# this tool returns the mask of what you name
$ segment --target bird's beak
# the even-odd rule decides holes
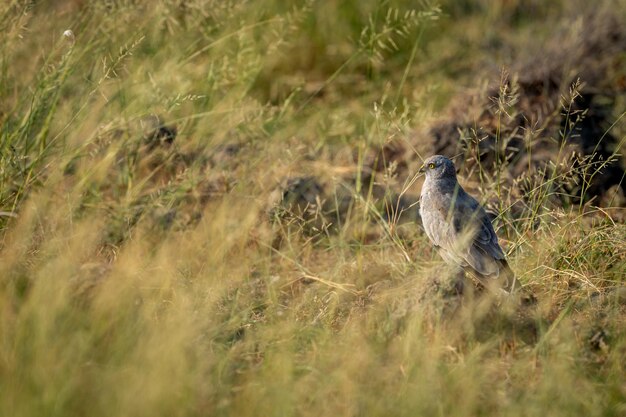
[[[418,171],[418,173],[425,173],[425,169],[423,164]]]

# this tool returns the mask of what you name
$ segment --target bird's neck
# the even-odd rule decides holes
[[[422,190],[435,189],[442,193],[446,193],[461,192],[462,190],[456,178],[445,177],[447,178],[427,178],[422,189]]]

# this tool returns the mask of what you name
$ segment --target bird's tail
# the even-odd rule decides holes
[[[506,260],[501,260],[501,267],[502,267],[500,271],[501,287],[506,293],[511,294],[519,290],[522,286],[515,276],[514,272],[512,270],[509,266]]]
[[[516,278],[512,270],[509,266],[505,259],[503,260],[501,274],[504,277],[502,290],[509,296],[515,295],[515,298],[525,306],[531,306],[536,305],[537,301],[538,301],[534,294],[527,289],[529,288],[523,288],[520,282]]]

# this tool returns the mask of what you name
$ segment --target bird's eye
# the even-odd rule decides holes
[[[435,164],[433,163],[429,163],[428,166],[430,169],[434,169],[435,168]]]

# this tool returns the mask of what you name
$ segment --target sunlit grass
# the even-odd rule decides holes
[[[559,161],[545,176],[525,178],[528,192],[520,209],[518,183],[505,181],[504,165],[492,175],[487,166],[472,189],[497,202],[499,232],[519,279],[538,299],[535,305],[520,305],[477,293],[459,299],[446,292],[446,270],[414,219],[399,217],[398,210],[415,211],[415,206],[399,206],[395,198],[415,199],[420,181],[413,170],[427,147],[413,132],[434,119],[457,86],[474,81],[485,49],[458,41],[461,33],[480,44],[501,36],[523,45],[529,26],[544,34],[565,6],[529,4],[547,15],[546,22],[534,22],[520,1],[493,7],[482,1],[409,4],[401,1],[298,2],[295,6],[267,0],[247,2],[68,2],[56,5],[14,1],[0,7],[0,416],[76,415],[237,415],[385,416],[446,415],[621,415],[626,412],[624,279],[626,275],[626,229],[621,208],[596,208],[594,200],[560,208],[563,179],[577,172],[587,178],[598,170],[590,161],[578,166]],[[378,149],[391,142],[405,145],[411,156],[406,167],[383,160],[378,174],[370,175]],[[612,132],[621,139],[615,158],[624,150],[622,115],[616,113]],[[287,201],[285,185],[295,183],[311,195]],[[517,98],[509,91],[501,97],[503,124],[510,101]],[[616,13],[624,15],[624,4],[617,2]],[[507,32],[507,24],[516,25],[520,32]],[[567,111],[569,100],[555,114]]]

